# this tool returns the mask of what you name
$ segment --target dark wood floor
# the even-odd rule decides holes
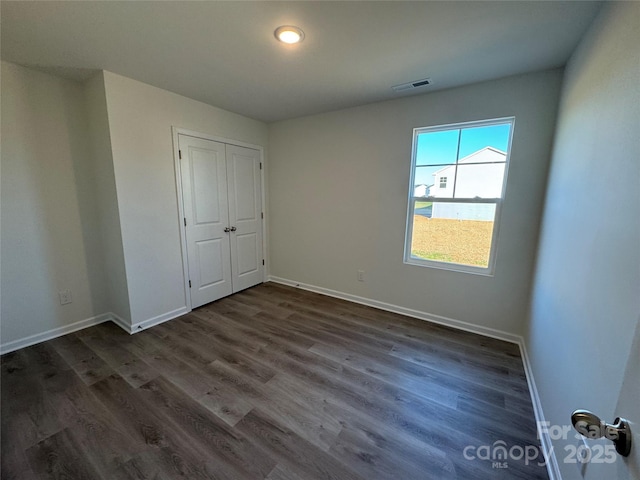
[[[62,478],[67,479],[266,479],[272,480],[345,479],[476,479],[499,478],[548,479],[544,466],[508,458],[506,468],[498,468],[489,460],[465,459],[465,447],[492,449],[501,440],[506,447],[538,445],[531,402],[517,346],[269,282],[200,308],[185,316],[132,336],[107,323],[2,356],[2,479]]]

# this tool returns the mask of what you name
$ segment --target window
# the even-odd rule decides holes
[[[494,267],[498,227],[502,202],[506,188],[506,180],[515,118],[504,118],[492,120],[414,129],[410,192],[405,248],[405,263],[490,275]],[[418,185],[432,185],[426,197],[416,195]]]

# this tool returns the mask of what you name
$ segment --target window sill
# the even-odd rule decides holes
[[[442,262],[432,261],[414,258],[405,259],[402,263],[414,266],[431,268],[461,273],[465,273],[488,277],[494,277],[494,268],[491,267],[487,268],[477,267],[459,264],[453,264]]]

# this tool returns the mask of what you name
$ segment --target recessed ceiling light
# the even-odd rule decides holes
[[[274,33],[275,37],[281,42],[289,44],[293,44],[301,42],[304,38],[304,32],[299,28],[295,26],[281,26],[276,29]]]

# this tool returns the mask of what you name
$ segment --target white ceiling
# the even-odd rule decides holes
[[[556,1],[466,2],[357,1],[353,2],[307,1],[288,2],[216,1],[194,2],[172,1],[140,2],[90,1],[68,2],[15,2],[3,0],[0,4],[2,25],[1,38],[2,59],[76,79],[84,79],[96,69],[104,69],[263,121],[275,121],[408,95],[395,93],[390,86],[428,77],[434,84],[410,92],[414,94],[564,65],[601,4],[597,2]],[[274,40],[273,29],[282,24],[296,24],[306,32],[304,43],[288,47]]]

